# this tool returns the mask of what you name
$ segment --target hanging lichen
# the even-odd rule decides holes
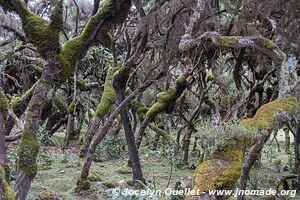
[[[277,99],[264,105],[260,107],[253,118],[243,120],[242,123],[246,128],[252,128],[269,129],[273,128],[275,122],[274,118],[275,118],[277,114],[284,112],[288,113],[289,115],[293,115],[298,110],[299,106],[298,100],[294,97],[291,97],[287,98],[283,98]]]

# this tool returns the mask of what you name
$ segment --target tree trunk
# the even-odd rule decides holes
[[[241,191],[245,191],[247,186],[247,182],[249,178],[250,171],[253,166],[258,159],[260,158],[261,152],[265,143],[269,137],[271,133],[271,131],[267,131],[268,133],[263,132],[258,134],[260,134],[260,136],[256,142],[250,149],[243,163],[242,170],[240,178],[239,187],[238,189]],[[245,196],[245,194],[240,194],[237,199],[240,200],[244,200]]]
[[[289,130],[287,127],[285,130],[284,128],[285,136],[285,153],[289,154],[290,152],[290,139]]]
[[[188,164],[189,150],[190,143],[191,141],[192,131],[191,126],[188,126],[187,129],[187,131],[184,138],[183,149],[184,153],[183,158],[183,162],[184,164]]]
[[[136,145],[134,135],[129,116],[128,110],[125,108],[120,111],[121,119],[123,126],[125,134],[125,136],[128,148],[130,160],[132,165],[133,175],[133,180],[139,180],[145,183],[145,179],[144,179],[141,167],[138,151],[138,149]],[[124,78],[117,80],[114,83],[114,87],[117,94],[117,98],[118,104],[121,104],[124,100],[126,96],[125,95],[126,81],[122,81],[128,79]]]
[[[92,140],[100,124],[100,117],[97,115],[95,115],[92,122],[87,131],[84,138],[82,147],[81,147],[79,156],[82,158],[86,156]]]
[[[76,62],[74,73],[73,90],[73,96],[72,101],[68,109],[69,114],[68,117],[67,126],[67,130],[65,138],[65,140],[63,148],[65,150],[68,148],[70,140],[72,139],[72,136],[74,136],[74,123],[75,119],[76,105],[77,85],[76,86],[77,76],[77,64]]]
[[[56,82],[58,82],[59,73],[61,71],[58,65],[57,59],[48,60],[48,62],[43,72],[42,76],[35,89],[32,97],[29,103],[25,117],[25,123],[24,132],[22,138],[20,142],[18,156],[19,156],[17,177],[16,184],[17,200],[25,200],[29,190],[31,184],[37,172],[37,163],[36,161],[39,150],[39,142],[37,136],[39,129],[39,125],[43,108],[45,104],[48,100],[48,94]]]
[[[118,106],[114,111],[109,117],[99,133],[97,134],[95,139],[92,143],[91,146],[88,151],[87,156],[86,162],[84,164],[81,174],[81,176],[77,183],[77,187],[76,187],[75,191],[78,192],[83,189],[88,189],[87,184],[89,184],[87,179],[88,177],[94,154],[97,147],[97,146],[100,142],[105,136],[106,135],[113,124],[114,121],[119,114],[121,110],[125,108],[135,96],[138,93],[133,93],[130,95],[121,103]],[[139,90],[135,91],[139,93]]]
[[[299,154],[300,148],[299,149],[300,139],[300,126],[299,124],[295,135],[294,144],[295,159],[294,172],[296,175],[297,173],[297,177],[296,188],[299,189],[300,189],[300,169],[299,171],[300,165],[300,152]]]

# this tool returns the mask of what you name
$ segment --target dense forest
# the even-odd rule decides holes
[[[0,200],[114,199],[123,200],[163,199],[180,200],[239,199],[300,199],[296,192],[300,190],[300,80],[300,0],[90,0],[0,0]]]

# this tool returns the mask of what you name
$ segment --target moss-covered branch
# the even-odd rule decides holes
[[[117,67],[110,69],[106,77],[103,93],[99,103],[96,110],[96,114],[93,119],[85,135],[83,144],[80,151],[80,157],[84,157],[88,151],[88,149],[94,136],[94,135],[100,124],[100,120],[110,111],[111,107],[115,104],[116,98],[116,93],[112,85],[113,74],[117,71]]]
[[[157,102],[150,107],[146,114],[146,117],[151,119],[153,118],[159,113],[166,111],[166,113],[170,113],[173,111],[175,103],[177,99],[182,93],[185,89],[187,85],[186,77],[183,75],[181,75],[176,79],[175,86],[171,87],[168,91],[159,93],[157,95]]]
[[[299,106],[298,100],[294,97],[290,97],[286,98],[280,98],[266,104],[259,108],[254,117],[252,118],[246,119],[242,121],[242,123],[246,128],[267,129],[273,129],[277,124],[278,117],[281,113],[285,113],[292,116],[293,115],[297,113]]]
[[[88,91],[94,88],[98,88],[99,86],[99,84],[95,82],[85,84],[83,80],[77,80],[76,83],[78,87],[81,91]]]
[[[107,76],[105,81],[103,93],[99,104],[98,105],[96,111],[96,115],[100,117],[101,118],[105,116],[105,115],[116,101],[116,93],[112,85],[113,75],[117,69],[118,68],[111,68]]]
[[[221,150],[216,153],[210,158],[206,160],[198,166],[195,172],[194,187],[195,191],[199,189],[202,192],[208,192],[209,190],[222,189],[233,189],[236,183],[239,178],[242,166],[245,146],[243,140],[233,140],[228,144]]]
[[[21,116],[23,114],[27,107],[30,100],[37,85],[39,81],[38,80],[35,84],[20,97],[15,97],[11,99],[10,104],[10,105],[14,112],[17,116]]]
[[[184,52],[197,46],[197,45],[205,43],[210,42],[219,47],[236,48],[240,48],[247,47],[254,48],[259,51],[273,59],[275,61],[281,63],[286,57],[285,53],[280,50],[277,45],[270,40],[261,36],[246,37],[244,36],[221,36],[219,33],[215,32],[205,32],[200,36],[196,38],[195,39],[190,36],[188,37],[182,37],[182,39],[179,46],[180,51]]]
[[[1,91],[0,92],[0,111],[2,114],[4,119],[6,119],[8,114],[8,105],[9,107],[8,103],[8,100],[5,94]]]
[[[161,136],[171,145],[172,145],[176,146],[176,142],[173,137],[170,133],[168,133],[162,129],[150,123],[149,126],[149,128],[156,132],[159,136]]]
[[[101,2],[101,7],[95,15],[90,18],[85,27],[82,33],[78,36],[68,41],[63,45],[59,56],[63,69],[62,74],[64,78],[68,78],[72,74],[74,69],[75,63],[85,55],[88,49],[91,45],[95,45],[96,43],[100,43],[108,47],[111,42],[111,39],[108,34],[109,29],[116,24],[121,23],[125,20],[131,4],[131,0],[106,0]]]

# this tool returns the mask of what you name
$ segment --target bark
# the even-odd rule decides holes
[[[285,130],[284,128],[285,138],[285,153],[289,154],[290,152],[290,139],[289,130],[287,127]]]
[[[191,143],[191,138],[193,131],[192,127],[190,126],[188,126],[187,129],[187,131],[184,138],[183,149],[184,154],[183,155],[183,162],[184,164],[188,164],[189,151],[190,141]]]
[[[63,149],[65,150],[68,148],[71,138],[74,134],[74,123],[75,119],[76,105],[77,85],[76,86],[77,78],[77,63],[76,63],[74,76],[73,89],[73,96],[72,101],[68,109],[69,114],[68,115],[67,126],[67,130],[65,138],[64,145]]]
[[[75,190],[78,192],[82,190],[83,189],[89,189],[86,187],[82,187],[86,184],[90,169],[95,151],[96,151],[97,146],[106,135],[108,131],[112,126],[115,120],[120,113],[120,111],[126,107],[135,96],[146,88],[147,87],[141,87],[134,92],[130,95],[121,103],[118,106],[111,114],[105,123],[100,132],[96,134],[96,139],[92,142],[91,146],[88,151],[86,161],[84,164],[81,174],[81,176],[77,183],[77,186]]]
[[[81,158],[86,156],[91,143],[94,136],[94,132],[95,134],[100,124],[100,117],[97,115],[95,115],[93,119],[91,124],[90,125],[86,134],[83,141],[83,146],[81,148],[79,156],[81,157]]]
[[[56,79],[61,70],[57,64],[56,55],[50,60],[49,60],[42,75],[41,79],[35,89],[32,97],[29,103],[27,111],[25,117],[25,125],[24,130],[20,144],[18,155],[19,156],[17,178],[16,183],[17,199],[21,200],[26,199],[30,186],[37,172],[37,165],[36,161],[39,148],[39,143],[37,138],[37,134],[39,130],[39,125],[43,108],[45,104],[48,100],[48,94],[54,85],[57,81]]]
[[[242,167],[242,170],[240,178],[239,186],[239,190],[241,190],[245,191],[247,186],[247,182],[249,178],[250,171],[253,166],[258,159],[260,158],[262,149],[265,143],[268,139],[271,133],[271,131],[265,131],[268,133],[260,133],[259,137],[255,143],[250,149],[244,160]],[[244,194],[240,194],[237,199],[240,200],[244,200],[245,196]]]
[[[132,165],[133,175],[133,181],[137,180],[141,181],[145,183],[145,179],[144,179],[141,167],[139,156],[138,149],[135,142],[134,134],[129,116],[128,109],[125,108],[120,111],[121,119],[123,126],[128,149],[129,153],[130,160]],[[117,98],[118,104],[121,104],[124,100],[126,96],[125,92],[127,79],[128,79],[128,76],[122,76],[115,79],[113,85],[117,94]]]
[[[294,144],[295,160],[294,169],[294,173],[297,174],[296,188],[299,189],[300,189],[300,169],[299,171],[300,165],[300,156],[299,152],[300,148],[299,146],[300,142],[300,127],[299,124],[295,135]]]

